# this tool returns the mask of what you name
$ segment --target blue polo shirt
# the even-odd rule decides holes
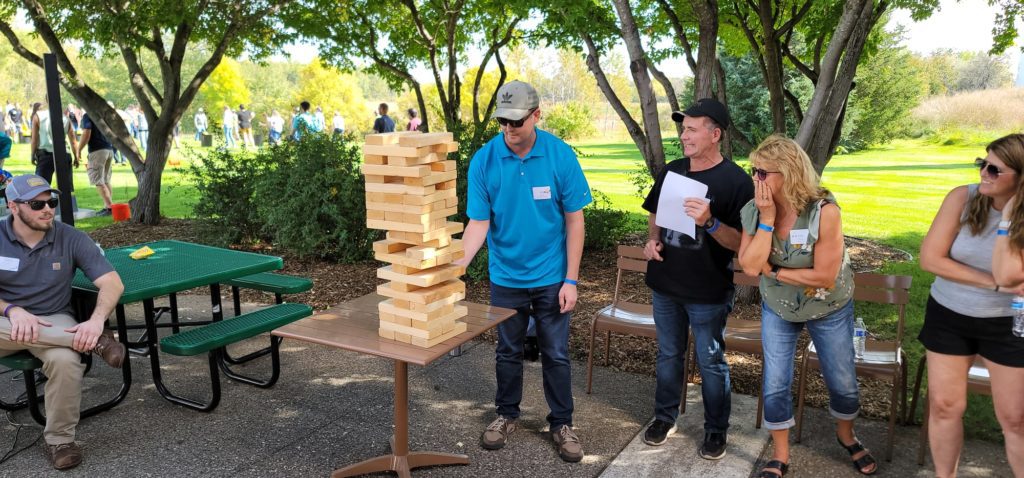
[[[537,129],[535,145],[525,158],[519,158],[506,145],[503,133],[492,139],[473,156],[468,172],[467,215],[471,220],[490,221],[487,241],[489,252],[489,274],[492,282],[505,287],[526,288],[546,286],[562,282],[567,271],[565,213],[576,212],[591,202],[590,189],[574,152],[566,143],[547,132]]]

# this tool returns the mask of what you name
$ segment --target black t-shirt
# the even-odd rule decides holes
[[[237,112],[238,124],[239,128],[243,128],[248,129],[252,127],[252,113],[247,110],[241,110]]]
[[[84,130],[87,129],[91,131],[88,146],[88,150],[90,153],[104,149],[113,149],[112,145],[105,137],[101,130],[97,127],[95,125],[87,113],[83,115],[81,128]]]
[[[696,239],[666,228],[661,229],[662,261],[649,260],[645,283],[652,289],[683,303],[722,303],[734,289],[731,262],[735,253],[720,244],[698,224],[696,231]],[[709,169],[696,172],[689,172],[689,157],[671,162],[663,169],[643,204],[643,208],[649,212],[656,214],[662,186],[669,171],[686,176],[707,185],[712,215],[724,225],[737,229],[741,228],[740,213],[744,205],[753,198],[754,188],[752,180],[739,166],[727,159]]]

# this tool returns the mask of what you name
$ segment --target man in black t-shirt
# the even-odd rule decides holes
[[[700,99],[684,111],[673,112],[672,119],[684,125],[680,138],[686,158],[672,161],[661,171],[643,205],[649,213],[649,238],[643,250],[648,261],[646,283],[652,289],[654,317],[659,345],[656,372],[655,420],[645,432],[644,442],[654,446],[661,445],[675,429],[685,373],[684,366],[689,328],[694,332],[696,355],[702,378],[702,391],[705,413],[705,436],[700,452],[700,457],[717,460],[725,456],[731,404],[729,369],[724,357],[724,328],[733,304],[734,287],[732,279],[731,260],[740,243],[740,210],[753,196],[753,183],[743,170],[721,154],[719,147],[730,121],[727,109],[715,99]],[[659,199],[667,174],[681,174],[708,186],[707,198],[686,198],[682,208],[697,224],[694,237],[656,225]]]

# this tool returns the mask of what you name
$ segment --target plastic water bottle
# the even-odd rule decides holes
[[[855,358],[861,361],[864,357],[866,341],[867,331],[862,317],[858,317],[855,323],[853,339],[855,352]],[[1024,305],[1024,301],[1022,301],[1022,305]]]
[[[1013,330],[1012,328],[1013,334],[1017,337],[1024,337],[1024,296],[1017,295],[1019,296],[1015,296],[1011,304],[1014,313]]]

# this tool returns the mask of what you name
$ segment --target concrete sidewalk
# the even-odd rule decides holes
[[[0,477],[95,476],[112,477],[286,477],[329,476],[332,470],[388,452],[392,427],[392,364],[388,360],[287,340],[282,346],[282,376],[275,388],[264,390],[221,379],[223,394],[219,407],[209,414],[192,411],[163,400],[152,385],[148,358],[132,357],[134,384],[126,400],[114,409],[82,421],[77,437],[85,452],[85,463],[67,473],[51,469],[37,440],[42,431],[22,410],[11,417],[20,427],[0,421],[0,455],[12,448],[30,447],[0,466]],[[594,395],[585,394],[585,364],[574,363],[575,425],[588,456],[579,464],[562,463],[545,430],[547,408],[542,391],[540,363],[526,363],[522,425],[504,450],[489,452],[478,447],[479,434],[493,418],[494,345],[472,341],[460,357],[446,357],[426,367],[410,367],[410,450],[468,454],[471,465],[416,469],[412,475],[426,477],[528,476],[533,477],[657,476],[750,477],[770,448],[766,433],[753,427],[756,399],[734,394],[728,459],[713,463],[698,458],[702,416],[699,388],[692,386],[680,433],[661,448],[648,447],[641,442],[642,430],[652,416],[654,377],[615,372],[601,367],[595,368]],[[790,477],[857,476],[831,435],[832,429],[824,410],[809,410],[805,444],[794,446]],[[205,357],[184,358],[162,355],[165,383],[178,395],[203,399],[210,393]],[[967,445],[962,476],[1010,476],[1001,446],[972,442]],[[880,476],[928,476],[928,469],[915,464],[917,427],[901,429],[894,463],[882,463]],[[99,363],[87,377],[83,406],[109,398],[120,382],[119,373]],[[858,427],[861,438],[881,458],[885,427],[884,422],[864,422]],[[183,317],[209,318],[209,298],[201,296],[178,297]],[[8,399],[21,383],[12,381],[14,374],[1,374],[0,395]],[[261,376],[268,368],[262,359],[244,369]],[[241,346],[243,350],[265,346],[261,340]],[[138,307],[128,317],[141,317]]]

